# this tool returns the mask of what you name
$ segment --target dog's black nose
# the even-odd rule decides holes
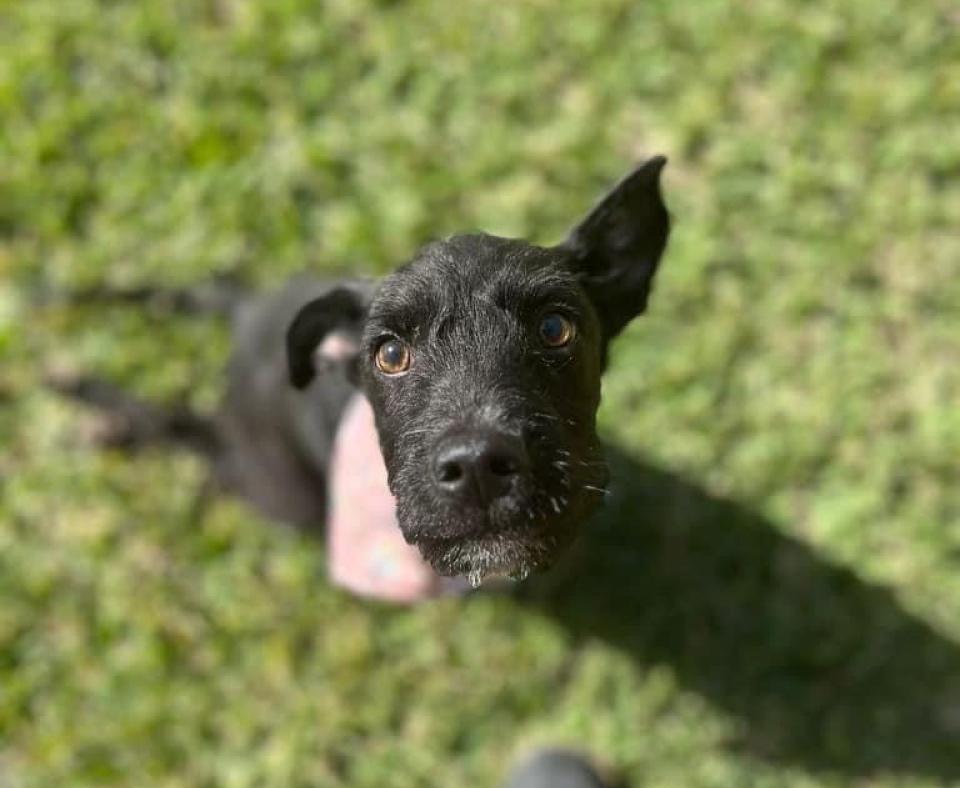
[[[434,457],[434,477],[437,488],[445,495],[462,503],[484,506],[509,493],[515,481],[527,468],[527,456],[521,438],[499,433],[478,433],[450,435],[438,444]]]

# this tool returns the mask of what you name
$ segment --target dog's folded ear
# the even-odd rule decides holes
[[[571,255],[574,268],[584,288],[594,304],[603,326],[605,341],[617,334],[635,317],[645,310],[654,275],[667,242],[670,226],[669,217],[660,193],[660,173],[666,163],[666,157],[656,156],[645,162],[610,191],[579,225],[575,227],[561,248]]]
[[[303,389],[309,385],[322,365],[344,364],[348,377],[352,379],[359,348],[359,340],[369,301],[369,294],[361,289],[345,286],[336,288],[309,302],[300,309],[287,330],[286,339],[287,361],[290,381],[295,388]]]

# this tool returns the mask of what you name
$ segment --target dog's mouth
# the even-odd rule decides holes
[[[562,534],[547,537],[508,531],[460,538],[455,540],[421,539],[416,542],[423,556],[439,574],[451,576],[464,576],[475,589],[486,579],[495,576],[504,576],[514,580],[524,580],[530,573],[548,568],[575,535],[572,528]]]
[[[581,527],[606,496],[607,467],[595,441],[527,438],[521,461],[499,465],[500,455],[516,444],[475,439],[453,443],[453,451],[441,442],[441,450],[433,448],[400,458],[391,475],[391,488],[395,496],[398,523],[406,541],[415,546],[436,572],[445,576],[465,576],[475,587],[490,576],[502,575],[519,580],[550,567],[575,539]],[[449,453],[457,474],[435,473],[444,470]],[[474,453],[462,461],[463,444]]]
[[[399,500],[398,512],[401,529],[408,541],[416,546],[435,571],[444,576],[465,576],[474,588],[491,576],[505,576],[515,580],[525,579],[529,574],[549,568],[577,536],[581,525],[603,499],[602,487],[590,487],[579,497],[549,496],[539,505],[494,507],[489,510],[424,511],[421,501]]]

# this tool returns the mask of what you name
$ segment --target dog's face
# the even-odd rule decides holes
[[[459,236],[426,247],[413,262],[385,280],[370,306],[361,349],[361,372],[365,391],[373,406],[391,490],[397,501],[398,519],[404,534],[440,572],[450,574],[523,573],[548,561],[570,538],[601,497],[606,475],[594,428],[602,367],[602,330],[593,306],[560,252],[491,236]]]
[[[608,341],[644,308],[654,271],[666,242],[669,222],[657,186],[664,159],[653,159],[626,179],[576,228],[565,243],[551,248],[485,235],[464,235],[428,245],[410,262],[382,281],[371,302],[362,309],[362,338],[356,362],[357,379],[371,402],[402,533],[441,574],[467,574],[474,582],[491,573],[519,576],[552,563],[603,497],[607,474],[594,426]],[[351,300],[340,291],[305,306],[288,334],[292,380],[305,386],[314,375],[309,354],[338,321],[337,311]]]

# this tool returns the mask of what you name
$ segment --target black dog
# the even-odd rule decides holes
[[[327,283],[298,278],[273,297],[249,297],[242,293],[133,293],[132,300],[162,301],[186,311],[226,311],[234,318],[234,347],[223,406],[214,419],[139,403],[105,385],[82,380],[66,386],[73,395],[95,402],[124,421],[120,441],[131,445],[165,438],[187,443],[210,457],[219,486],[244,496],[271,517],[302,524],[323,523],[327,464],[337,422],[355,383],[361,387],[372,405],[401,530],[441,574],[466,574],[476,581],[491,572],[519,576],[550,564],[601,500],[608,476],[594,427],[609,341],[644,310],[669,231],[669,218],[660,196],[659,179],[665,158],[650,159],[618,185],[559,246],[546,248],[488,235],[462,235],[428,245],[410,262],[380,282]]]
[[[608,344],[646,305],[653,277],[668,237],[669,221],[659,193],[659,174],[666,160],[655,157],[627,178],[557,247],[541,248],[522,241],[483,235],[458,236],[426,246],[413,261],[384,280],[369,303],[341,288],[306,305],[287,333],[291,380],[301,388],[312,382],[314,349],[334,325],[364,325],[355,374],[374,410],[381,446],[402,532],[442,574],[484,575],[492,572],[521,575],[551,562],[602,498],[607,473],[594,428]]]

